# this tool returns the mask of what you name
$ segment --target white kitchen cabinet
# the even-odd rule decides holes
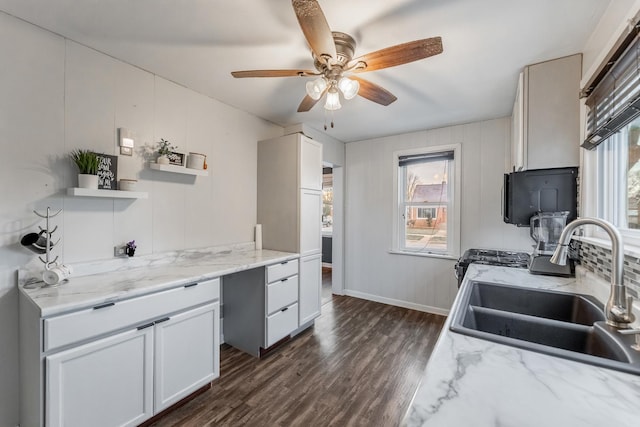
[[[322,144],[308,138],[301,134],[294,134],[258,142],[258,204],[257,217],[258,223],[262,224],[264,248],[300,253],[300,268],[298,306],[299,330],[312,325],[313,319],[320,315],[322,233],[321,232],[322,206]]]
[[[547,168],[579,166],[579,133],[579,84],[581,76],[581,54],[565,57],[527,66],[520,75],[512,116],[511,171]]]
[[[322,144],[312,140],[300,134],[293,134],[274,139],[258,142],[258,181],[257,204],[257,222],[262,224],[263,248],[300,253],[304,244],[305,254],[314,251],[321,251],[321,241],[313,242],[313,248],[309,246],[308,236],[321,237],[321,204],[317,204],[318,199],[321,203],[322,167]],[[302,198],[307,196],[316,199],[310,203]],[[308,215],[314,216],[308,220]],[[318,217],[317,224],[314,220]]]
[[[225,314],[224,319],[224,338],[226,343],[254,356],[261,356],[267,349],[288,336],[298,328],[299,280],[299,259],[294,259],[261,268],[257,268],[224,276],[223,287]]]
[[[322,192],[317,190],[300,189],[300,243],[299,252],[302,257],[319,253],[322,249],[322,231],[321,227],[322,219]]]
[[[96,427],[135,426],[153,415],[153,331],[149,329],[133,330],[125,332],[57,353],[46,358],[46,426],[84,427],[91,425]]]
[[[164,319],[155,322],[155,356],[154,377],[155,399],[154,409],[157,414],[181,399],[192,391],[200,388],[219,376],[219,347],[218,340],[214,337],[219,337],[219,303],[214,303]]]
[[[203,386],[219,375],[219,311],[220,279],[216,278],[128,299],[114,300],[42,319],[33,304],[21,297],[20,308],[21,352],[24,356],[21,365],[21,426],[120,426],[137,425]]]
[[[299,184],[300,188],[315,190],[322,190],[322,156],[323,156],[321,143],[314,141],[300,134],[297,134],[299,141],[299,148],[300,152],[299,157],[299,174],[300,180]]]
[[[299,324],[303,325],[311,321],[320,315],[321,305],[322,274],[321,270],[322,266],[322,254],[318,254],[300,258],[299,285],[299,302],[298,306],[299,316]]]

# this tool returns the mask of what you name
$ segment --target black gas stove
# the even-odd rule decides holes
[[[519,268],[528,268],[530,257],[528,253],[522,252],[506,251],[487,249],[469,249],[461,256],[455,266],[455,273],[458,280],[458,287],[460,287],[468,266],[472,263]]]

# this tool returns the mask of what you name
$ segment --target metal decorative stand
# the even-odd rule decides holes
[[[51,213],[51,208],[47,207],[46,214],[42,214],[34,210],[33,212],[38,216],[46,220],[46,228],[39,227],[41,231],[45,232],[46,236],[46,247],[45,258],[39,255],[39,259],[45,264],[45,269],[49,270],[51,266],[55,264],[58,259],[58,255],[51,261],[51,255],[50,251],[52,246],[57,245],[60,241],[60,237],[51,245],[51,239],[52,235],[58,228],[58,226],[55,226],[52,231],[50,228],[50,219],[55,217],[61,213],[63,209],[61,209],[54,213]]]

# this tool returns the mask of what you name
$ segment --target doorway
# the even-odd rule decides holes
[[[333,167],[323,167],[322,198],[322,299],[322,305],[332,300],[332,272],[333,262],[332,258],[333,250]]]

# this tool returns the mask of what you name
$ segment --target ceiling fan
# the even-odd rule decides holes
[[[306,95],[298,107],[298,112],[308,112],[326,93],[325,109],[330,111],[340,109],[340,92],[347,101],[358,95],[384,106],[391,104],[398,98],[382,87],[352,74],[377,70],[404,64],[439,54],[443,52],[441,37],[427,38],[389,47],[354,58],[356,42],[350,35],[340,32],[332,32],[317,0],[292,0],[292,5],[301,28],[312,52],[315,70],[252,70],[231,72],[232,76],[237,78],[258,77],[319,77],[306,83]]]

